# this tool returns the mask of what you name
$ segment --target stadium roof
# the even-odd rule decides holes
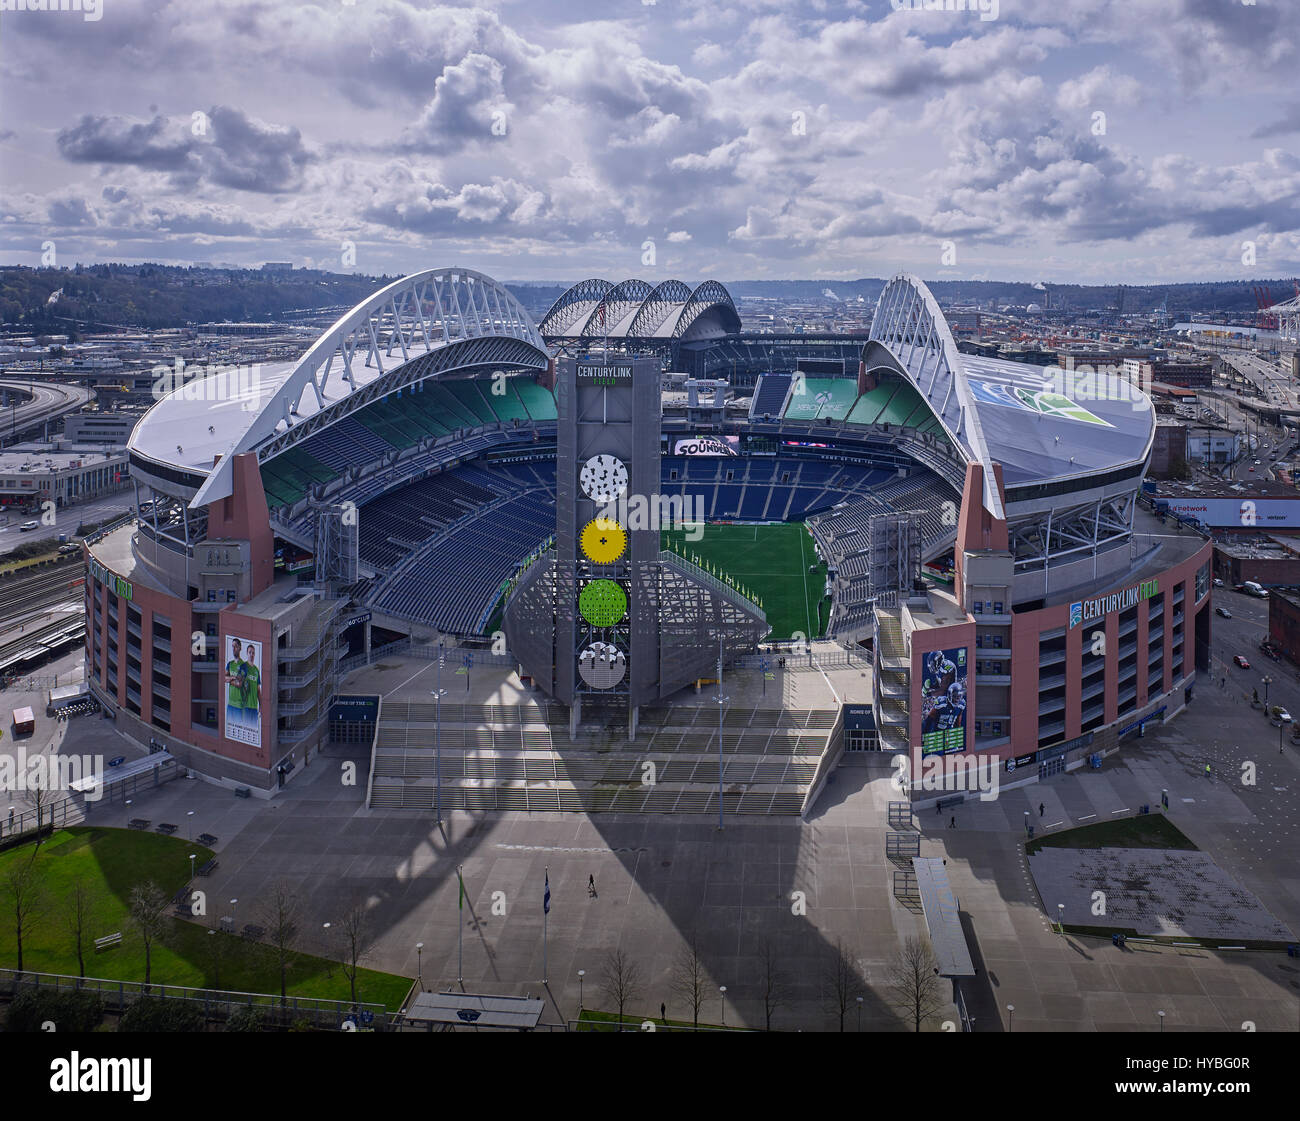
[[[733,301],[723,284],[709,280],[693,289],[680,280],[668,280],[654,286],[644,280],[630,279],[617,284],[593,277],[576,284],[563,293],[539,323],[539,331],[548,339],[602,338],[650,340],[689,340],[715,338],[740,331],[740,320]]]
[[[216,369],[207,376],[172,389],[138,423],[128,443],[132,456],[208,475],[190,504],[196,507],[229,496],[231,458],[242,451],[279,449],[406,385],[440,374],[485,368],[545,370],[551,355],[527,312],[505,288],[483,274],[457,267],[415,273],[379,290],[338,319],[296,362]]]
[[[1091,371],[1043,367],[959,353],[942,311],[924,283],[914,276],[899,273],[886,286],[879,299],[862,359],[867,369],[885,367],[903,375],[924,395],[941,424],[968,462],[1000,463],[1006,487],[1077,477],[1084,478],[1144,461],[1154,437],[1156,415],[1149,399],[1123,378]],[[984,506],[995,516],[1005,516],[991,470],[985,470]]]

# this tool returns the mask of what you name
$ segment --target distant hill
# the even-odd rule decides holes
[[[395,277],[335,274],[316,270],[274,271],[146,265],[107,264],[60,269],[0,266],[0,324],[7,333],[76,335],[83,330],[174,328],[196,323],[272,321],[314,309],[349,308]],[[1215,311],[1238,315],[1256,311],[1255,286],[1268,287],[1275,303],[1295,293],[1294,281],[1271,279],[1125,287],[1125,312],[1153,311],[1167,298],[1171,317]],[[723,282],[735,297],[766,297],[784,300],[825,300],[827,290],[842,299],[874,304],[886,282],[881,277],[850,280],[740,280]],[[1044,290],[1029,282],[942,280],[926,281],[942,303],[1045,303]],[[1052,308],[1082,313],[1105,310],[1116,302],[1118,286],[1049,285]],[[568,286],[558,282],[506,282],[508,287],[535,318],[539,319]]]

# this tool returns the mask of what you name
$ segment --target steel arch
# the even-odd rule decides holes
[[[551,358],[540,332],[518,300],[494,279],[473,270],[453,267],[418,272],[384,287],[343,315],[304,353],[278,388],[270,394],[237,442],[214,468],[189,505],[199,507],[230,495],[234,456],[258,447],[304,422],[298,410],[309,388],[314,398],[308,416],[315,416],[358,390],[354,360],[363,353],[363,367],[378,369],[379,378],[366,378],[367,387],[394,374],[412,360],[453,344],[484,338],[505,338],[520,341],[534,368],[545,368]],[[338,368],[334,401],[329,392],[337,358]],[[391,368],[385,369],[384,358],[397,360]]]
[[[880,296],[873,317],[869,340],[881,344],[893,355],[908,378],[925,399],[954,444],[972,462],[984,464],[984,506],[995,518],[1006,516],[995,482],[992,462],[957,346],[937,301],[922,280],[910,274],[896,274],[885,287]],[[863,353],[865,360],[870,341]]]
[[[618,324],[634,306],[641,306],[654,289],[647,281],[630,278],[610,288],[578,334],[585,337],[600,337]],[[603,323],[601,317],[602,309],[604,314]]]
[[[615,286],[612,282],[599,278],[588,278],[570,287],[560,296],[539,323],[538,328],[542,335],[552,337],[568,337],[575,333],[571,329],[577,322],[590,314],[593,304],[598,305]]]
[[[658,329],[677,306],[689,302],[692,290],[680,280],[668,280],[655,287],[645,299],[626,332],[627,338],[650,338],[655,336]]]
[[[713,309],[720,309],[723,320],[723,328],[725,332],[738,332],[740,328],[740,317],[730,294],[722,284],[714,280],[709,280],[700,284],[691,294],[673,330],[673,337],[681,339],[700,316]]]

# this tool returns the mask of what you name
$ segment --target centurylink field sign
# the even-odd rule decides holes
[[[1151,579],[1119,592],[1087,600],[1074,602],[1070,606],[1070,628],[1103,617],[1111,612],[1126,609],[1159,593],[1158,579]]]

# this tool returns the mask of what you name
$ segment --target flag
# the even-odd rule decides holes
[[[549,888],[549,871],[547,870],[545,877],[545,885],[543,905],[544,905],[544,913],[549,915],[549,907],[551,895]]]
[[[458,898],[458,910],[463,910],[464,892],[463,878],[459,867],[457,872],[459,889]]]

